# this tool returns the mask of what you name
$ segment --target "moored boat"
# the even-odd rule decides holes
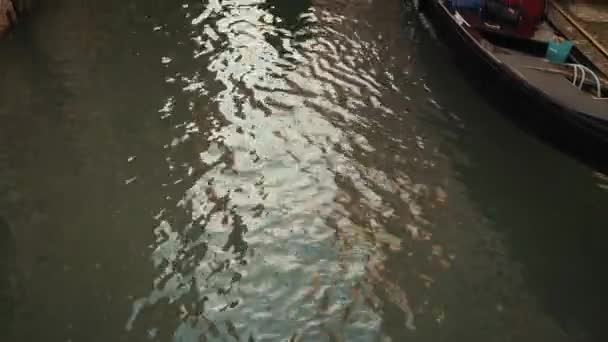
[[[491,77],[499,83],[510,88],[511,93],[515,92],[516,100],[539,109],[548,119],[546,125],[549,128],[560,121],[572,129],[570,133],[608,145],[608,84],[607,75],[579,50],[576,45],[570,45],[558,28],[551,23],[546,15],[546,7],[541,8],[538,17],[526,22],[517,6],[511,6],[516,1],[502,0],[418,0],[416,5],[420,11],[426,15],[435,28],[451,45],[454,50],[466,55],[471,64],[487,69],[495,73]],[[557,52],[563,54],[562,60],[552,58],[550,49],[562,49],[565,45],[566,50]],[[498,3],[504,3],[504,7],[490,8]]]

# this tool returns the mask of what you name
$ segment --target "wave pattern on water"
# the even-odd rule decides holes
[[[425,149],[423,138],[414,132],[404,132],[389,145],[375,146],[371,139],[387,133],[386,120],[399,124],[407,114],[408,97],[402,96],[388,65],[383,65],[379,53],[383,40],[360,40],[355,29],[359,23],[326,9],[313,8],[304,0],[300,13],[280,13],[271,1],[211,1],[200,9],[192,5],[183,5],[184,16],[191,26],[191,41],[180,43],[174,52],[161,61],[167,69],[167,86],[174,90],[158,111],[161,119],[171,121],[176,137],[166,145],[168,167],[174,182],[170,185],[184,189],[180,198],[167,198],[167,206],[158,212],[152,258],[158,273],[151,293],[137,300],[126,330],[136,329],[140,316],[167,302],[179,312],[172,338],[182,341],[231,336],[237,339],[272,340],[328,337],[332,340],[372,340],[383,337],[381,313],[385,304],[402,310],[404,329],[416,330],[415,315],[405,290],[386,277],[382,264],[386,251],[402,249],[402,239],[385,227],[397,224],[397,233],[411,233],[411,242],[428,238],[423,201],[431,192],[426,185],[417,184],[401,170],[373,168],[371,164],[403,165],[403,170],[431,167],[433,163],[419,156],[418,152]],[[382,102],[385,96],[399,98],[398,107],[391,108]],[[390,153],[390,149],[411,154],[411,161]],[[187,69],[192,64],[201,66],[199,70]],[[383,199],[388,193],[395,201]],[[157,28],[160,34],[169,30]]]

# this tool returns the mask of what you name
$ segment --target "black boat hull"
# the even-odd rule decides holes
[[[516,111],[528,116],[533,114],[534,118],[528,117],[524,119],[535,121],[544,132],[541,132],[552,139],[558,138],[562,142],[573,146],[578,145],[587,147],[600,145],[608,147],[608,121],[601,120],[572,110],[560,104],[533,87],[480,46],[478,42],[464,29],[456,22],[447,8],[437,0],[417,0],[416,6],[428,19],[441,39],[447,43],[456,58],[463,61],[462,65],[476,76],[492,81],[492,88],[493,96],[500,93],[499,102],[503,102],[507,99],[517,99],[517,104],[510,100],[508,104],[511,110],[517,105]]]

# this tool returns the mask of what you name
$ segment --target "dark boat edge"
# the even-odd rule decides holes
[[[497,86],[501,88],[501,96],[497,96],[496,91],[481,90],[482,94],[502,112],[512,119],[516,119],[516,124],[540,138],[586,162],[608,171],[608,154],[597,153],[598,150],[608,147],[608,121],[598,120],[584,114],[572,111],[550,98],[518,76],[516,72],[504,64],[480,45],[469,33],[457,24],[448,8],[438,0],[414,0],[414,7],[430,22],[440,39],[450,47],[454,58],[468,62],[458,64],[469,72],[464,73],[470,79],[473,75],[488,80],[496,80]],[[578,50],[573,50],[574,58],[584,63],[588,62]],[[510,99],[520,97],[520,101],[506,101],[505,96]],[[483,62],[470,64],[471,60]]]

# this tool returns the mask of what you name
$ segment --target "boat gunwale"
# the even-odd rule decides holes
[[[576,109],[559,99],[555,98],[544,92],[539,88],[531,84],[521,72],[512,66],[498,58],[494,53],[481,44],[480,40],[470,31],[477,31],[481,36],[481,31],[467,25],[462,25],[458,22],[453,13],[460,13],[456,10],[453,11],[445,5],[445,1],[441,0],[427,0],[427,2],[434,2],[450,21],[452,25],[456,27],[459,34],[465,42],[468,41],[473,44],[473,49],[483,58],[487,60],[493,67],[503,71],[509,77],[511,82],[516,82],[525,87],[526,92],[537,96],[541,96],[546,102],[550,102],[559,107],[561,111],[569,112],[574,115],[590,118],[604,122],[608,126],[608,105],[607,108],[606,117],[599,117],[596,115],[580,111]],[[557,34],[563,34],[550,21],[546,21]],[[573,60],[578,63],[581,62],[573,55]],[[604,99],[596,99],[593,101],[600,101]],[[573,50],[578,51],[574,45]]]

